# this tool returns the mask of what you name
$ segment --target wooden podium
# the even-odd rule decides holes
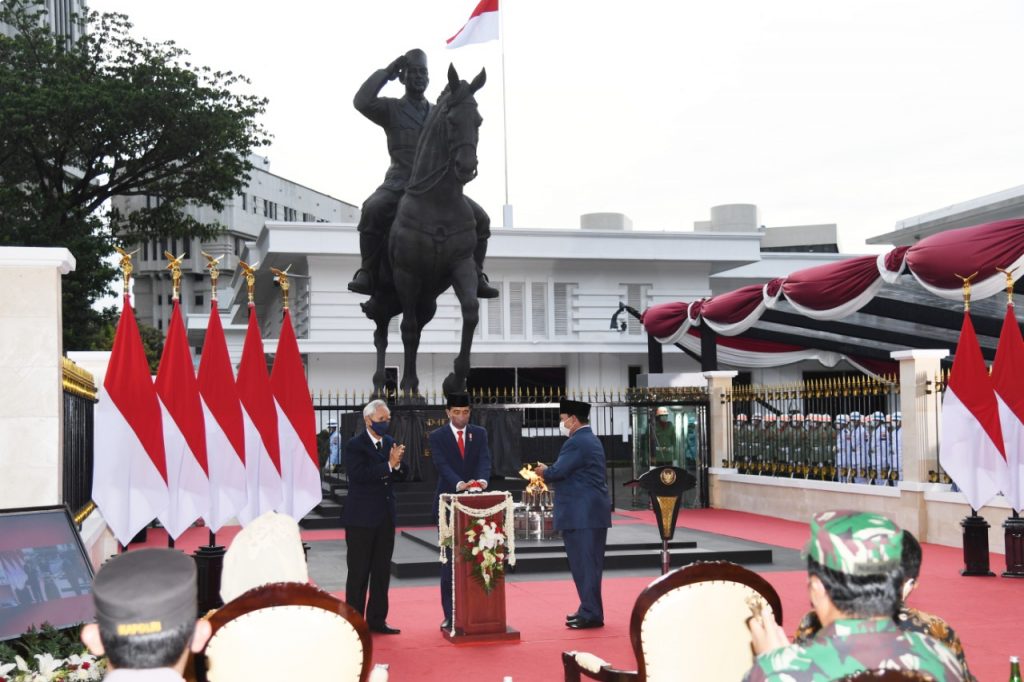
[[[508,498],[507,492],[442,495],[442,507],[454,506],[452,526],[453,596],[454,601],[453,618],[454,629],[442,631],[445,638],[454,643],[479,643],[491,641],[519,641],[520,633],[507,625],[504,574],[497,578],[489,594],[472,574],[474,562],[463,557],[461,549],[466,543],[465,530],[480,518],[464,511],[460,507],[481,510],[490,509],[503,504]],[[511,505],[484,518],[489,522],[493,520],[504,533],[505,514],[511,514]]]

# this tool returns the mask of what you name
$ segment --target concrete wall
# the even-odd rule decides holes
[[[75,260],[66,248],[0,247],[0,371],[0,505],[7,508],[59,504],[61,500],[62,420],[63,416],[61,276],[75,269]]]

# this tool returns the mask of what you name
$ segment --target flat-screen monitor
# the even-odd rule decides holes
[[[0,641],[18,637],[32,626],[38,627],[45,623],[60,628],[93,621],[94,609],[91,591],[93,572],[79,534],[65,506],[0,510]]]

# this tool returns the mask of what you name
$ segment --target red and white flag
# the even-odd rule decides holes
[[[205,519],[210,529],[216,533],[229,519],[236,517],[246,504],[247,494],[245,459],[245,434],[243,414],[216,300],[213,300],[198,372],[198,383],[203,406],[210,480],[210,510]]]
[[[282,508],[283,496],[279,438],[276,406],[272,392],[255,307],[250,302],[248,327],[237,377],[236,384],[243,410],[247,483],[247,503],[239,513],[239,519],[244,525],[267,511],[277,511]]]
[[[1001,490],[1012,508],[1020,512],[1024,501],[1024,381],[1024,342],[1015,314],[1013,305],[1008,305],[1000,336],[992,373],[992,378],[997,398],[1007,465],[1007,479]]]
[[[289,312],[286,308],[270,380],[277,406],[283,484],[284,488],[284,504],[281,511],[299,521],[321,501],[322,495],[317,448],[315,418],[312,401]]]
[[[162,418],[169,487],[169,504],[167,510],[158,517],[172,539],[176,539],[199,518],[207,516],[209,509],[209,484],[204,420],[198,385],[184,327],[179,301],[175,299],[156,381],[156,389],[163,407]]]
[[[118,541],[125,545],[156,516],[165,512],[168,506],[167,469],[162,429],[161,406],[153,383],[133,310],[126,294],[115,337],[110,362],[98,398],[94,426],[94,465],[92,497]]]
[[[453,36],[447,40],[447,48],[451,49],[471,44],[491,41],[499,39],[499,0],[480,0],[466,24]]]
[[[940,421],[940,459],[941,465],[965,495],[972,508],[977,510],[999,493],[1005,480],[1006,463],[997,401],[992,382],[986,369],[970,316],[966,311],[956,354],[943,400]]]

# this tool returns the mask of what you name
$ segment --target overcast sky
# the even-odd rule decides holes
[[[897,220],[1024,183],[1024,88],[1020,88],[1024,4],[1018,0],[631,0],[503,0],[508,128],[508,187],[517,227],[576,227],[583,212],[624,212],[639,230],[689,230],[718,203],[756,203],[766,226],[836,222],[843,251],[865,251],[864,238],[891,230]],[[370,74],[413,46],[426,50],[433,76],[427,95],[436,100],[451,60],[466,81],[486,66],[489,81],[477,96],[482,116],[479,176],[466,188],[500,226],[504,200],[501,46],[495,42],[447,51],[443,42],[466,21],[477,0],[88,0],[93,9],[128,13],[138,35],[157,40],[172,39],[191,52],[196,63],[243,73],[252,80],[251,91],[270,99],[264,123],[275,139],[267,150],[272,172],[357,205],[381,182],[388,162],[383,132],[352,109],[352,95]],[[382,94],[402,96],[397,81]]]

